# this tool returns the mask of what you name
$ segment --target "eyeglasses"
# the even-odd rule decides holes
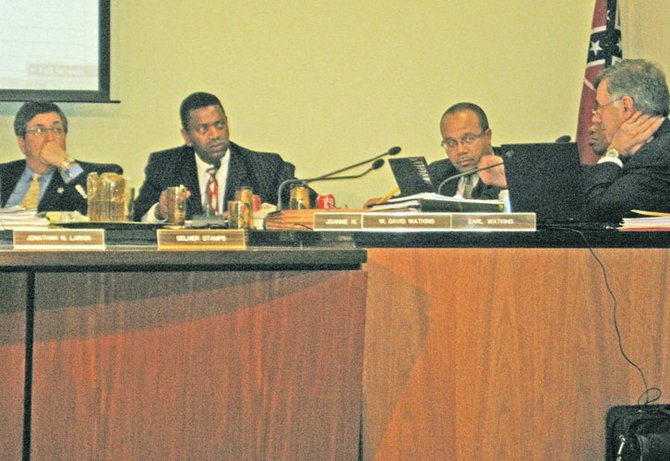
[[[216,131],[220,132],[224,130],[227,126],[227,121],[223,120],[210,124],[202,124],[192,128],[190,128],[190,131],[197,133],[201,135],[205,135],[209,130],[210,127],[214,127]]]
[[[592,111],[592,115],[596,116],[600,116],[602,109],[622,99],[622,97],[619,97],[619,98],[612,100],[606,104],[600,105],[596,99],[594,108]]]
[[[64,127],[58,126],[52,127],[50,128],[41,126],[37,126],[26,130],[26,133],[39,137],[45,136],[50,130],[55,136],[59,136],[64,135],[65,131]]]
[[[459,140],[461,141],[451,138],[444,139],[441,143],[441,146],[446,150],[455,149],[459,144],[466,145],[470,145],[480,138],[484,135],[486,131],[482,131],[479,135],[471,134],[466,134]]]

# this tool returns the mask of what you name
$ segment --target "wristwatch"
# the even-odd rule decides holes
[[[61,171],[65,171],[71,164],[75,163],[75,160],[71,159],[70,157],[66,157],[60,164],[58,167]]]
[[[616,158],[618,159],[620,158],[620,154],[617,149],[613,148],[611,148],[607,150],[603,156],[604,157],[612,158]]]

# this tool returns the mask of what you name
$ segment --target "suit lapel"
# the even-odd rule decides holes
[[[4,166],[0,175],[0,199],[2,206],[6,203],[15,187],[26,166],[25,160],[19,160],[21,161],[12,162]]]
[[[459,179],[455,179],[453,180],[448,182],[442,190],[442,195],[449,196],[453,196],[456,194],[460,180]],[[435,186],[438,188],[439,184]]]
[[[438,171],[436,175],[437,181],[433,177],[434,185],[436,191],[443,182],[455,175],[460,173],[453,165],[448,159],[443,163],[442,172]],[[445,196],[451,196],[455,195],[458,188],[459,180],[455,179],[451,180],[444,185],[441,190],[441,194]]]
[[[192,193],[187,201],[188,213],[190,215],[203,213],[201,198],[201,194],[197,172],[197,167],[195,159],[195,153],[192,148],[186,147],[178,156],[178,160],[176,166],[173,185],[183,184]]]
[[[224,209],[225,209],[229,200],[234,200],[234,192],[238,187],[252,185],[252,182],[249,180],[247,166],[242,154],[241,154],[231,142],[230,149],[230,156],[224,199]]]
[[[54,209],[67,208],[61,203],[65,189],[65,184],[61,176],[59,171],[55,169],[39,204],[38,209]]]

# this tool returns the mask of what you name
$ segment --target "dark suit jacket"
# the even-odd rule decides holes
[[[187,218],[203,213],[194,149],[186,145],[179,147],[150,154],[145,171],[145,179],[134,205],[134,219],[139,220],[153,205],[159,201],[161,192],[169,187],[183,185],[192,193],[187,202]],[[262,202],[277,204],[277,189],[284,180],[294,178],[295,166],[286,162],[277,153],[264,153],[252,151],[230,142],[230,160],[224,199],[224,208],[229,200],[233,200],[235,189],[242,186],[251,186],[255,194],[260,195]],[[283,203],[287,203],[287,194],[283,199]],[[291,191],[286,186],[286,194]]]
[[[87,200],[75,189],[78,184],[86,190],[87,175],[92,172],[102,173],[109,172],[123,174],[123,169],[117,164],[105,164],[77,161],[84,171],[67,185],[63,180],[59,171],[55,171],[38,205],[37,212],[50,211],[78,211],[83,214],[87,214]],[[0,164],[0,200],[3,205],[7,202],[26,166],[25,159]]]
[[[608,222],[618,222],[621,218],[630,214],[630,210],[635,209],[654,211],[670,212],[670,121],[666,119],[656,133],[653,140],[641,147],[639,151],[628,159],[624,159],[623,169],[611,162],[598,164],[583,170],[583,178],[586,196],[586,209],[589,220]]]
[[[460,173],[453,165],[448,158],[429,163],[428,170],[431,180],[437,191],[440,184],[448,178],[456,174]],[[498,187],[485,184],[481,179],[473,190],[472,194],[472,198],[477,199],[490,199],[497,200],[499,194],[502,189]],[[459,180],[455,179],[445,184],[441,191],[442,195],[449,196],[454,196],[457,192]]]

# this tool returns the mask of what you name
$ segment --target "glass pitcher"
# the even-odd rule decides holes
[[[87,177],[88,215],[90,222],[122,222],[127,220],[126,202],[127,198],[126,189],[126,180],[120,175],[115,173],[107,172],[100,174],[92,171]]]

